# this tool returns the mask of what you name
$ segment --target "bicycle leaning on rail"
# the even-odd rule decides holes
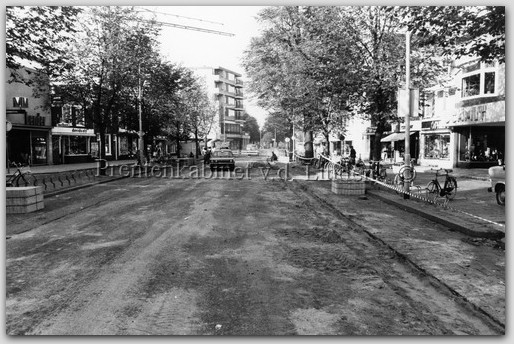
[[[381,160],[370,160],[369,163],[369,167],[367,167],[363,170],[361,170],[366,176],[379,181],[385,181],[387,177],[387,171],[386,167],[381,164]]]
[[[417,174],[413,164],[415,160],[416,159],[411,159],[411,164],[410,166],[404,165],[401,166],[398,173],[396,174],[394,178],[393,183],[396,187],[402,188],[403,187],[405,182],[413,182],[415,179]]]
[[[23,168],[21,164],[15,164],[16,168],[17,168],[15,172],[10,176],[6,179],[6,187],[15,187],[20,186],[20,181],[23,180],[23,186],[24,186],[29,184],[27,180],[25,179],[25,175],[29,174],[31,170],[23,170]]]
[[[438,197],[446,197],[447,200],[451,200],[455,197],[457,190],[457,182],[456,178],[450,175],[451,169],[442,169],[431,169],[431,171],[435,171],[435,178],[429,182],[426,188],[428,198],[433,198],[434,200]],[[445,181],[443,187],[438,180],[439,176],[445,176]]]

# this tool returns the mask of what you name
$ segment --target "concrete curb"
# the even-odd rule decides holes
[[[367,193],[387,203],[395,206],[401,209],[423,217],[434,222],[439,223],[447,227],[451,230],[457,231],[470,236],[497,240],[505,237],[505,233],[499,231],[484,224],[481,229],[477,224],[470,221],[467,221],[456,214],[451,214],[443,209],[436,210],[435,208],[434,211],[421,209],[414,204],[412,200],[394,199],[394,196],[391,196],[384,192],[377,190],[372,190],[368,189]]]

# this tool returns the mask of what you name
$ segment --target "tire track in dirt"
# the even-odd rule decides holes
[[[162,208],[166,208],[170,205],[159,201],[154,203],[154,208],[140,211],[137,217],[132,219],[135,227],[140,223],[139,219],[147,222],[146,233],[142,237],[132,238],[130,245],[111,262],[93,276],[83,285],[73,291],[69,298],[69,303],[65,309],[55,312],[53,317],[47,318],[29,334],[71,334],[75,335],[124,334],[124,328],[129,328],[126,324],[126,319],[132,319],[125,314],[128,306],[128,314],[132,316],[139,308],[137,302],[133,305],[133,297],[139,295],[138,291],[141,284],[150,278],[149,271],[159,253],[165,250],[173,250],[180,242],[181,238],[174,229],[179,229],[187,226],[187,220],[183,219],[183,214],[188,213],[191,204],[186,202],[176,209],[177,213],[170,217],[154,219],[148,223],[149,214]],[[149,192],[148,196],[152,201],[170,199],[170,189],[154,185],[155,191]],[[173,197],[194,192],[195,183],[191,183],[186,187],[175,191]],[[105,211],[105,215],[112,214],[112,209],[105,209],[101,208],[96,211]],[[174,185],[172,180],[168,185]],[[146,303],[143,299],[142,306]],[[128,198],[126,202],[132,201]]]
[[[352,257],[359,257],[370,269],[365,272],[373,271],[377,273],[382,281],[397,294],[401,295],[407,299],[414,309],[423,310],[422,314],[412,315],[416,318],[427,319],[432,318],[437,319],[438,326],[434,326],[433,331],[444,331],[440,334],[464,333],[473,334],[482,333],[497,334],[503,331],[500,325],[482,312],[473,305],[436,279],[429,275],[425,271],[409,261],[405,256],[399,253],[367,231],[355,222],[345,216],[325,201],[307,192],[301,187],[292,183],[287,184],[298,197],[306,202],[314,215],[320,221],[336,216],[343,223],[325,222],[323,229],[330,228],[325,235],[329,235],[334,238],[338,236],[328,233],[339,228],[344,228],[340,232],[340,244],[350,248]],[[314,239],[318,240],[324,236],[309,229],[295,234],[301,234],[302,239]],[[312,260],[318,260],[317,264],[307,263],[318,269],[324,269],[323,263],[326,259],[318,254],[310,255]],[[446,325],[441,327],[441,322],[447,324],[456,323],[455,327]],[[430,300],[430,302],[421,302],[421,300]],[[362,245],[366,241],[369,245]],[[355,196],[354,201],[359,202]],[[445,327],[448,332],[444,332]]]

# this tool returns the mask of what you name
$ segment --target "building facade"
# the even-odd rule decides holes
[[[428,91],[426,109],[421,123],[420,142],[420,162],[424,165],[435,166],[447,168],[458,167],[468,168],[479,167],[487,167],[498,164],[498,160],[502,160],[505,152],[505,64],[492,63],[487,64],[475,59],[468,59],[454,64],[451,84],[445,87],[437,87]]]
[[[250,135],[242,130],[245,122],[243,115],[244,110],[243,103],[244,97],[242,75],[228,69],[221,67],[200,67],[198,68],[193,68],[197,74],[204,78],[209,94],[216,103],[218,110],[218,114],[215,118],[211,131],[208,135],[208,145],[215,147],[222,145],[227,146],[233,150],[240,150],[245,149],[246,145],[250,142]]]
[[[5,92],[6,98],[6,111],[7,129],[11,129],[6,134],[7,163],[11,164],[15,163],[25,165],[44,165],[52,162],[52,133],[51,112],[48,85],[48,78],[31,68],[22,68],[17,71],[22,79],[35,82],[34,87],[18,82],[7,83]],[[9,80],[10,69],[6,69],[6,80]]]
[[[475,59],[467,58],[454,62],[449,69],[447,77],[450,81],[443,85],[439,85],[422,91],[422,102],[419,107],[419,117],[410,118],[410,153],[419,165],[450,169],[456,167],[467,168],[480,167],[484,168],[504,162],[505,148],[505,64],[493,63],[487,64]],[[391,162],[403,162],[403,151],[405,136],[405,124],[401,123],[393,127],[393,133],[382,140],[384,144],[390,143],[393,151]]]

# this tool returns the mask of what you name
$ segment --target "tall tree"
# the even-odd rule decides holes
[[[157,31],[150,23],[141,22],[131,8],[117,7],[88,7],[81,16],[80,21],[81,25],[74,42],[68,49],[66,57],[68,61],[67,70],[61,77],[61,82],[73,85],[81,90],[81,95],[88,98],[91,108],[90,114],[96,131],[100,136],[100,158],[105,158],[105,135],[107,131],[114,132],[118,119],[118,106],[123,97],[126,87],[133,86],[135,82],[139,82],[142,65],[148,61],[154,61],[154,37]]]
[[[243,126],[243,131],[248,133],[250,136],[250,141],[251,143],[255,143],[259,142],[260,138],[260,129],[256,118],[250,115],[245,111],[242,118],[246,121],[245,122]]]
[[[246,71],[257,81],[250,83],[251,90],[258,94],[259,100],[277,113],[287,113],[290,117],[291,122],[302,126],[306,134],[306,156],[312,156],[312,131],[322,131],[327,138],[330,132],[345,130],[341,126],[345,112],[348,84],[353,81],[350,72],[351,52],[338,42],[344,41],[345,32],[338,30],[338,36],[330,34],[336,26],[337,14],[332,7],[281,7],[267,9],[261,13],[261,20],[268,26],[261,38],[255,39],[245,57]]]
[[[373,142],[371,148],[371,158],[376,160],[380,159],[381,138],[384,132],[390,128],[390,124],[399,120],[397,116],[397,92],[399,87],[404,86],[405,66],[405,36],[400,32],[405,32],[405,28],[401,24],[404,13],[398,8],[374,6],[368,7],[350,7],[340,8],[341,16],[345,17],[346,25],[344,29],[349,31],[351,36],[349,48],[355,51],[360,58],[355,66],[357,73],[356,83],[352,95],[349,99],[349,105],[355,115],[359,114],[371,121],[371,125],[376,128]],[[414,40],[411,44],[413,53],[411,57],[411,87],[425,88],[431,86],[434,82],[435,77],[441,73],[443,66],[436,49],[418,48],[418,42]]]
[[[204,145],[207,146],[207,136],[211,130],[213,125],[214,119],[217,113],[216,105],[210,99],[202,79],[193,76],[192,81],[181,93],[181,98],[179,101],[183,104],[182,108],[195,142],[195,155],[198,159],[200,152],[199,138],[204,138]]]

